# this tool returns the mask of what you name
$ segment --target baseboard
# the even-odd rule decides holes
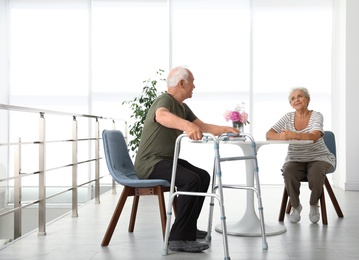
[[[359,191],[359,182],[355,182],[355,181],[353,182],[345,182],[345,190],[348,191]]]

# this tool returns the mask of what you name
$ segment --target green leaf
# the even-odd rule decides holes
[[[158,96],[162,94],[163,92],[158,93],[156,86],[158,82],[158,80],[163,81],[167,81],[162,75],[164,72],[164,70],[160,69],[156,73],[156,77],[160,77],[157,79],[150,79],[142,81],[146,85],[142,89],[141,95],[131,100],[123,101],[122,104],[127,104],[132,111],[132,115],[130,117],[135,119],[134,124],[129,126],[129,133],[133,138],[128,144],[130,150],[134,152],[133,158],[137,152],[139,146],[142,133],[143,125],[148,112],[152,104]]]

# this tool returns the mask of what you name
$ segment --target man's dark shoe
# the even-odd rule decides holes
[[[201,252],[209,248],[209,244],[202,242],[194,241],[174,240],[173,241],[169,241],[169,243],[168,248],[173,251],[193,252]]]
[[[208,233],[205,231],[204,231],[197,229],[196,234],[196,238],[201,239],[207,238],[206,237]]]

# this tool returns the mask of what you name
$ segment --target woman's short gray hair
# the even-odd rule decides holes
[[[182,66],[178,66],[174,68],[173,68],[169,74],[167,78],[167,87],[174,87],[182,80],[183,80],[187,83],[188,83],[189,73],[188,69]]]
[[[310,95],[308,89],[304,87],[294,87],[294,89],[293,87],[289,93],[289,97],[288,95],[289,104],[291,101],[291,96],[293,92],[298,91],[302,91],[304,94],[306,98],[310,98]]]

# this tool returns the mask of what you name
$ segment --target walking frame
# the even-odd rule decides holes
[[[211,192],[197,192],[175,191],[175,182],[178,159],[180,151],[180,147],[182,139],[187,137],[187,135],[183,134],[178,137],[176,141],[173,162],[172,174],[167,211],[167,218],[165,236],[163,246],[163,255],[168,255],[168,245],[171,222],[172,210],[172,204],[175,197],[179,195],[202,196],[211,197],[210,204],[210,208],[208,224],[208,233],[206,239],[207,243],[211,241],[212,224],[213,222],[214,199],[218,200],[220,208],[220,215],[224,252],[224,260],[230,260],[228,245],[228,239],[224,201],[223,188],[242,189],[252,190],[256,193],[258,200],[258,204],[262,236],[262,247],[265,251],[268,247],[265,234],[265,229],[260,189],[258,171],[258,166],[256,154],[256,149],[254,139],[250,135],[242,133],[238,136],[235,136],[236,140],[241,140],[246,141],[247,137],[249,138],[252,143],[254,153],[250,156],[241,156],[220,158],[219,149],[220,142],[224,142],[228,141],[231,134],[227,134],[219,137],[218,138],[211,134],[205,133],[201,141],[193,141],[193,143],[204,143],[213,142],[214,154],[214,170],[212,178],[212,183]],[[235,161],[238,160],[254,160],[255,166],[255,170],[254,174],[257,182],[257,188],[241,185],[223,185],[222,181],[221,162],[230,161]]]

